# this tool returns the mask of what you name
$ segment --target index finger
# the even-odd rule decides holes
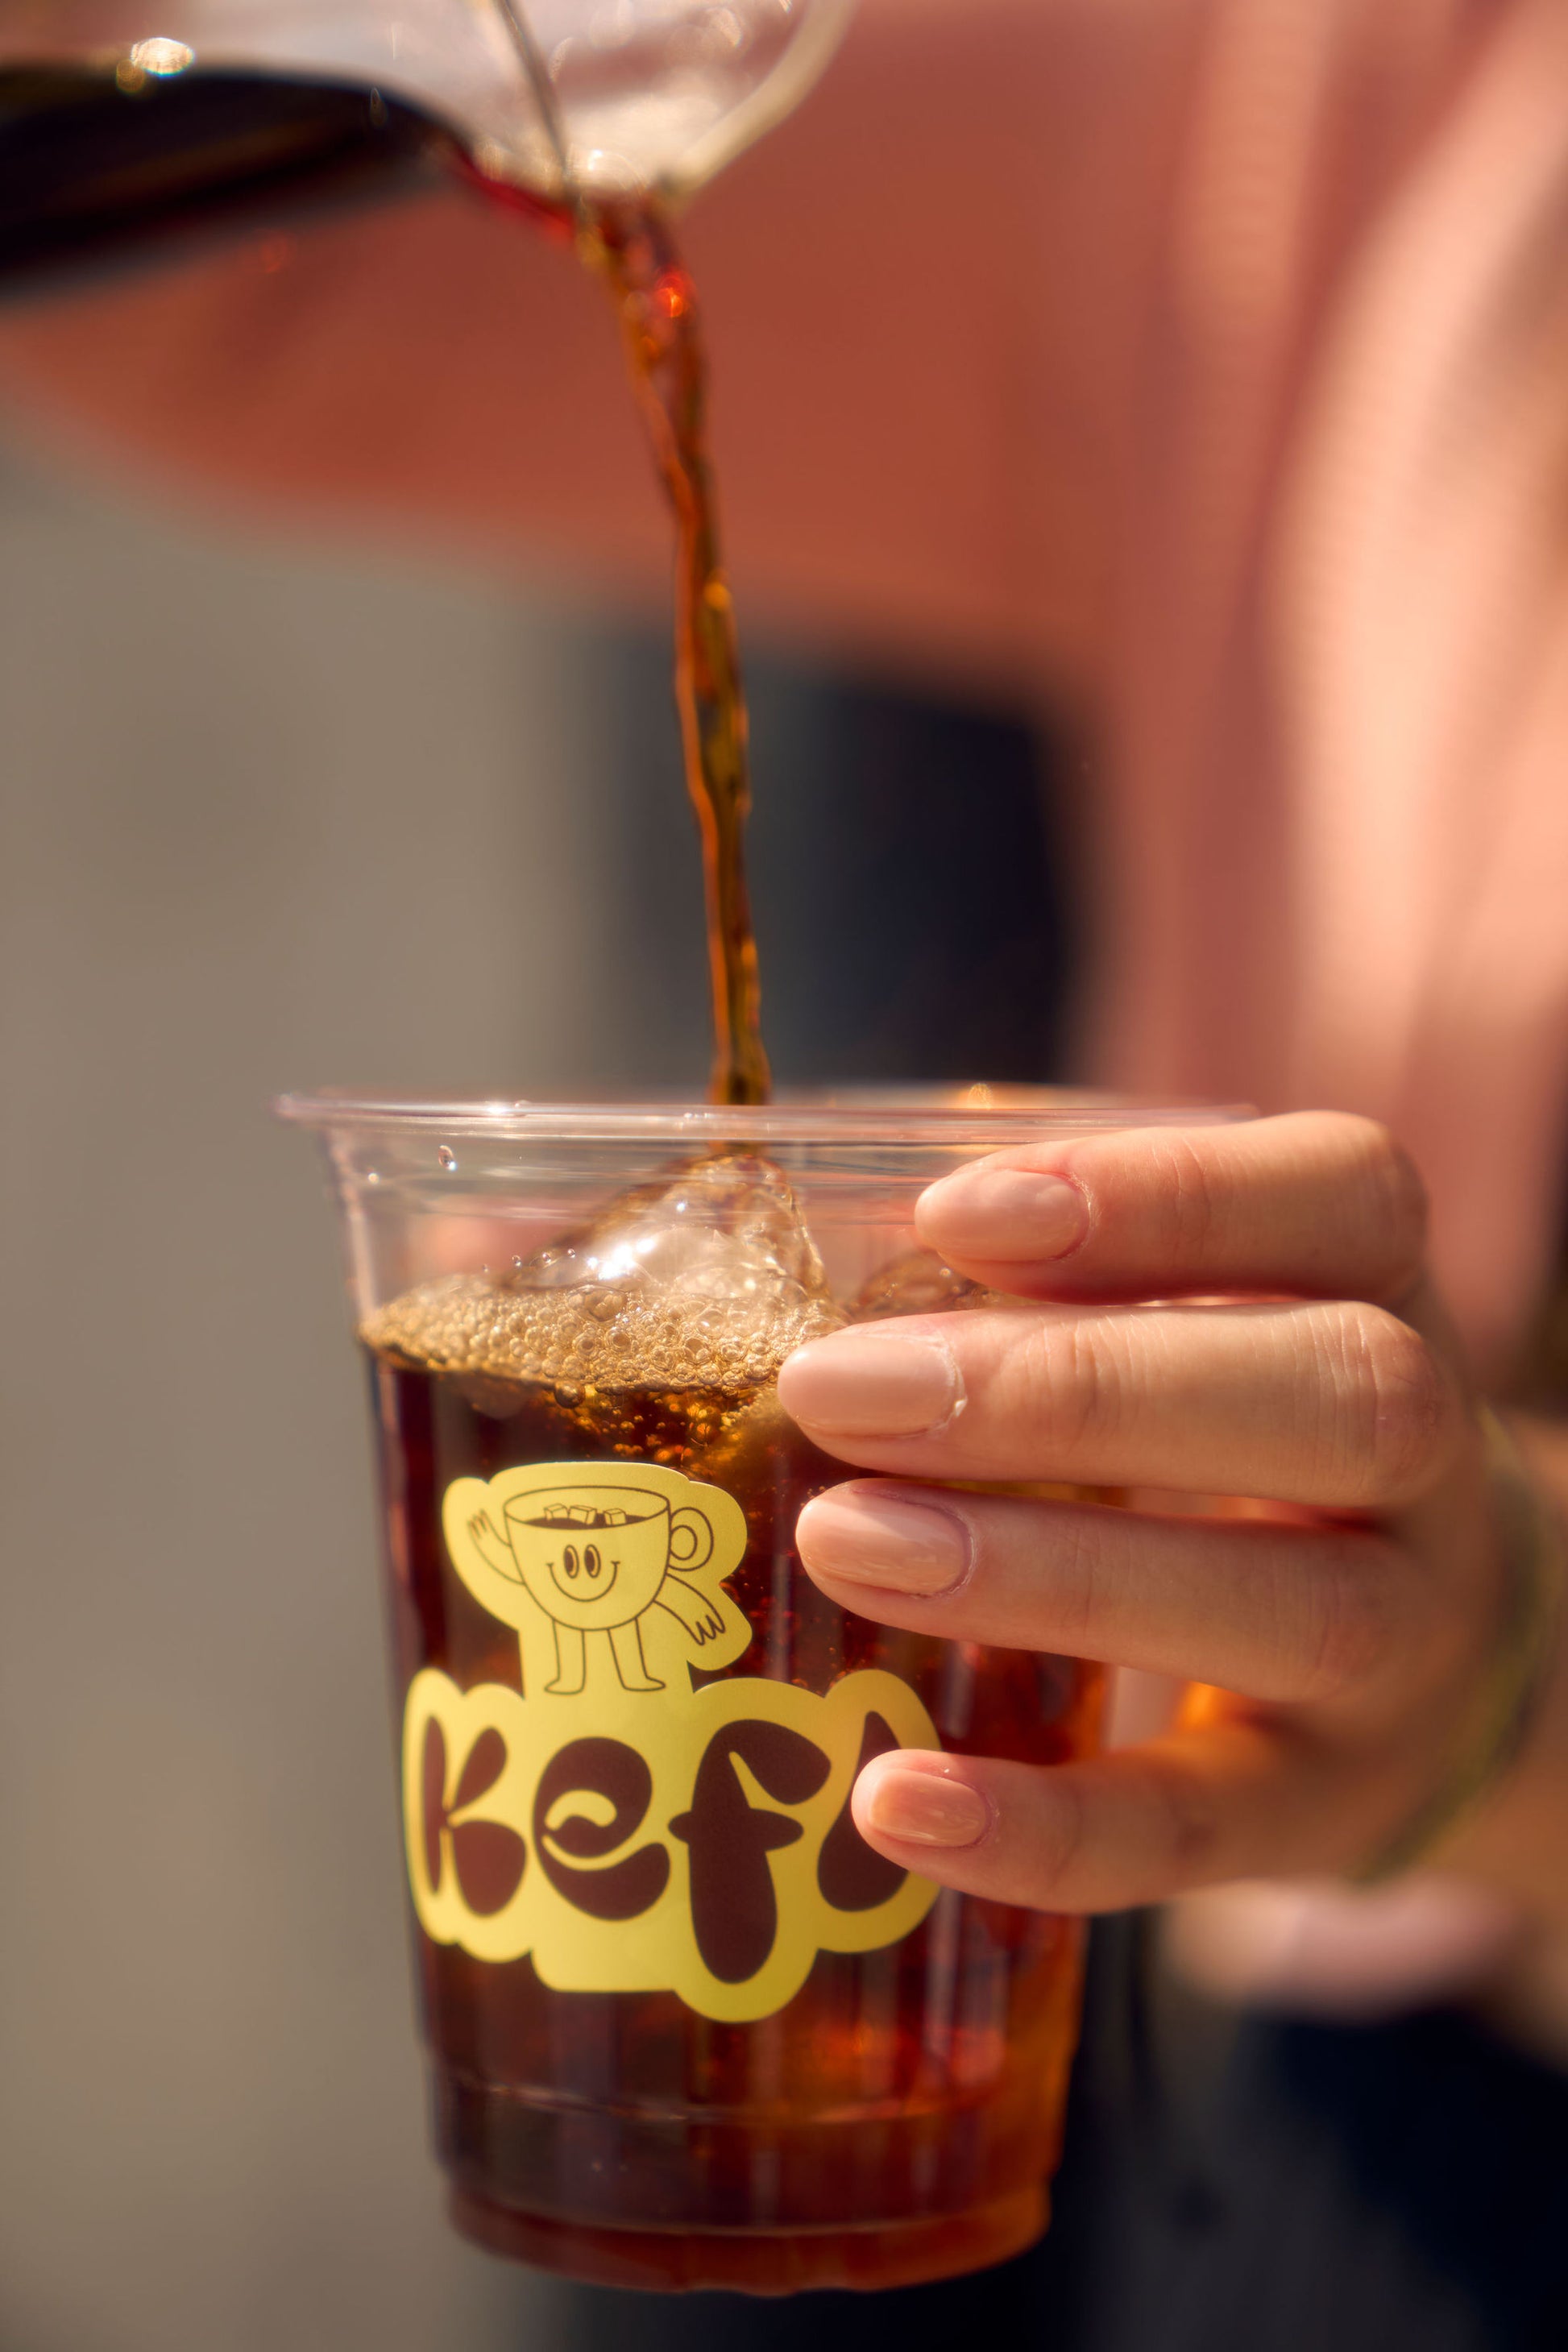
[[[1387,1130],[1371,1120],[1321,1111],[1192,1129],[1144,1128],[1011,1148],[970,1164],[926,1190],[915,1218],[921,1239],[964,1274],[1012,1297],[1108,1301],[1218,1292],[1394,1302],[1409,1294],[1419,1277],[1426,1241],[1426,1195],[1413,1165]]]

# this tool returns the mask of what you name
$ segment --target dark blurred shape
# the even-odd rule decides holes
[[[362,87],[222,70],[156,70],[112,59],[101,66],[23,65],[0,68],[0,291],[121,257],[196,232],[284,220],[305,209],[426,183],[458,150],[453,135],[401,100]]]
[[[1044,1080],[1063,1076],[1070,990],[1080,940],[1068,878],[1067,746],[1025,715],[769,655],[747,665],[757,772],[750,852],[763,984],[763,1027],[779,1085]],[[700,875],[681,781],[665,645],[656,635],[627,633],[606,654],[600,733],[604,873],[626,965],[649,974],[649,989],[626,1002],[616,1073],[629,1082],[696,1083],[691,1046],[706,1021]]]

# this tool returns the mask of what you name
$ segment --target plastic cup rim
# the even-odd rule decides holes
[[[273,1112],[285,1122],[316,1131],[458,1135],[523,1141],[834,1143],[895,1146],[954,1144],[984,1139],[999,1145],[1044,1132],[1111,1131],[1131,1127],[1226,1124],[1255,1115],[1247,1106],[1039,1087],[976,1085],[929,1089],[864,1088],[787,1094],[763,1107],[728,1106],[674,1097],[589,1097],[577,1101],[417,1097],[331,1088],[287,1093],[273,1100]]]

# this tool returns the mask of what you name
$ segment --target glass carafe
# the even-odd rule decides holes
[[[586,193],[688,194],[795,102],[821,68],[845,25],[853,0],[19,0],[0,19],[0,61],[120,63],[122,83],[202,68],[256,71],[366,85],[429,112],[542,194],[560,193],[563,163]]]
[[[679,204],[795,103],[828,58],[854,0],[14,0],[0,10],[0,279],[17,281],[224,217],[384,188],[395,179],[455,163],[557,208],[647,196]]]

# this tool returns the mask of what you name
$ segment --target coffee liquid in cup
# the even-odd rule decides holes
[[[837,1608],[798,1570],[793,1528],[802,1504],[844,1475],[782,1415],[773,1379],[792,1348],[844,1322],[784,1179],[763,1160],[722,1154],[622,1200],[523,1265],[428,1283],[384,1307],[366,1325],[393,1563],[395,1681],[406,1696],[402,1736],[405,1820],[439,2145],[462,2227],[493,2247],[616,2284],[889,2285],[999,2260],[1038,2232],[1076,2027],[1078,1925],[934,1889],[866,1846],[848,1814],[848,1790],[863,1763],[897,1744],[1048,1763],[1082,1751],[1092,1737],[1100,1674],[1068,1660],[956,1645],[882,1628]],[[930,1304],[933,1274],[928,1260],[873,1286],[860,1312]]]

